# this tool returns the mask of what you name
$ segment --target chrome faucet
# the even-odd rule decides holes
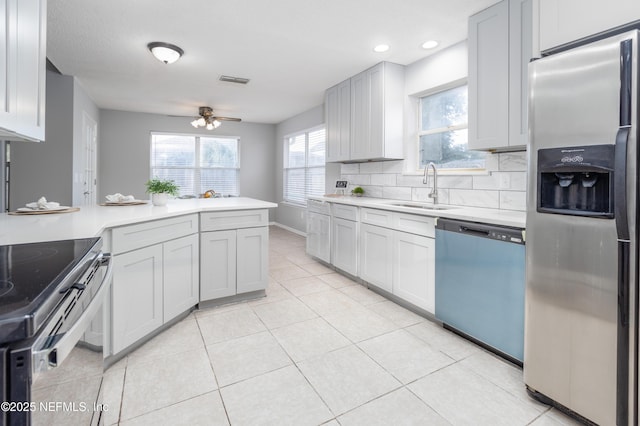
[[[437,204],[438,195],[437,184],[437,170],[436,166],[433,162],[429,162],[427,166],[425,167],[424,171],[423,184],[428,185],[429,181],[429,176],[428,172],[429,168],[433,168],[433,186],[431,191],[428,195],[428,197],[433,199],[433,204]]]

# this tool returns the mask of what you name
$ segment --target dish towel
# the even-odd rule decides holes
[[[128,195],[126,196],[122,194],[118,193],[111,195],[106,195],[106,198],[108,202],[112,202],[116,203],[123,202],[131,202],[135,201],[135,197],[132,195]]]
[[[45,197],[40,197],[37,202],[34,202],[26,204],[26,207],[31,209],[34,210],[47,210],[58,209],[61,205],[57,202],[48,202]]]

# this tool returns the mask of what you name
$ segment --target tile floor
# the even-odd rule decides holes
[[[306,256],[304,238],[277,227],[270,227],[270,280],[266,298],[194,312],[104,372],[99,354],[78,347],[65,365],[47,378],[47,383],[35,383],[34,399],[48,401],[87,401],[88,410],[67,409],[33,413],[35,425],[117,425],[332,425],[571,425],[576,423],[557,411],[530,400],[524,389],[521,370],[431,322],[399,306]],[[100,415],[91,406],[96,399],[109,408]]]

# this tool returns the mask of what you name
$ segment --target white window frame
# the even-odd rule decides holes
[[[283,139],[283,202],[294,205],[306,207],[306,201],[310,195],[324,195],[322,194],[310,194],[310,189],[307,184],[306,174],[309,169],[321,169],[326,170],[326,148],[327,144],[326,127],[325,125],[320,125],[308,129],[285,135]],[[325,130],[325,162],[320,166],[309,166],[309,133],[315,132],[321,130]],[[292,200],[288,198],[287,187],[287,170],[292,170],[295,169],[305,169],[305,175],[304,202],[300,202],[296,200]],[[288,167],[289,153],[288,148],[290,139],[301,135],[305,135],[305,163],[304,167],[300,166],[296,167]]]
[[[423,174],[425,166],[420,165],[421,152],[420,141],[421,136],[464,129],[468,129],[468,114],[466,123],[462,124],[454,125],[422,131],[422,98],[428,97],[449,90],[464,86],[468,87],[468,83],[466,79],[462,79],[419,94],[415,95],[416,103],[416,126],[415,141],[414,145],[415,149],[414,153],[415,157],[414,164],[416,168],[414,174]],[[481,168],[438,168],[439,173],[452,175],[487,174],[486,161],[485,162],[485,167]]]
[[[237,194],[222,194],[227,195],[239,196],[241,191],[240,184],[241,154],[241,139],[239,136],[219,135],[208,135],[189,133],[151,132],[149,153],[150,157],[150,179],[155,179],[153,163],[153,137],[157,135],[164,136],[168,136],[191,137],[195,138],[195,155],[194,159],[195,167],[189,167],[179,166],[172,167],[170,166],[158,167],[164,169],[175,169],[179,170],[186,169],[190,169],[194,170],[194,190],[200,187],[201,179],[201,170],[206,169],[224,169],[237,171],[237,179],[236,184]],[[237,158],[237,167],[233,168],[227,167],[200,167],[200,138],[230,139],[236,140]],[[196,193],[195,196],[200,195]],[[210,188],[214,190],[215,188]]]

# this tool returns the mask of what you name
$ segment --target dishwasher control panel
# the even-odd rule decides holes
[[[524,244],[524,233],[523,229],[480,223],[463,221],[439,218],[435,228],[450,232],[458,233],[481,238],[484,238],[517,244]]]

